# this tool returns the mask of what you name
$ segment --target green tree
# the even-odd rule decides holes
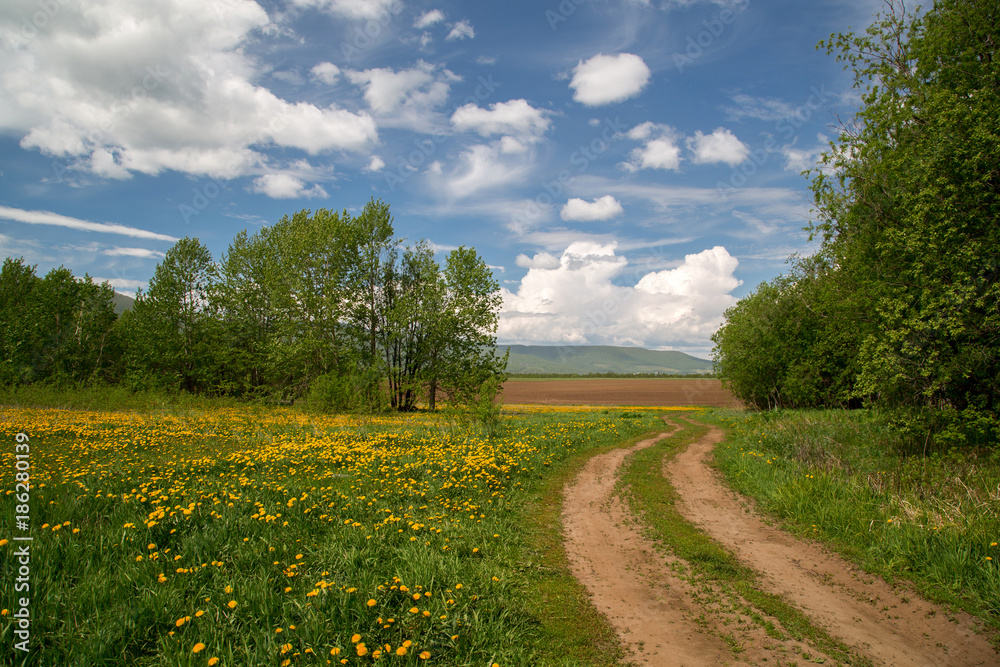
[[[150,385],[161,385],[193,392],[209,390],[216,375],[215,352],[218,340],[210,299],[218,273],[208,249],[196,238],[184,237],[168,250],[163,260],[157,266],[146,293],[139,293],[130,316],[124,319],[128,337],[129,364],[134,380]]]
[[[82,384],[98,379],[108,379],[119,354],[113,332],[116,318],[112,301],[114,292],[107,283],[94,283],[91,278],[78,279],[64,266],[52,270],[43,278],[36,277],[34,266],[26,266],[22,259],[7,258],[0,273],[0,383],[17,384],[44,381]]]
[[[823,44],[855,74],[855,85],[863,91],[863,107],[825,157],[825,172],[816,173],[812,185],[820,218],[814,230],[825,237],[824,251],[856,284],[855,302],[868,304],[875,323],[861,346],[858,392],[885,406],[932,410],[960,421],[995,427],[1000,409],[1000,308],[1000,224],[1000,60],[996,53],[1000,23],[1000,5],[983,0],[941,0],[921,16],[906,15],[898,1],[863,35],[836,35]]]

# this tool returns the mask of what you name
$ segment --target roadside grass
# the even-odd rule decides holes
[[[0,463],[4,470],[4,512],[0,520],[0,568],[3,590],[0,614],[0,664],[21,666],[77,664],[200,667],[206,665],[528,665],[613,664],[619,650],[597,620],[571,635],[564,603],[583,609],[585,600],[563,571],[556,578],[524,566],[526,555],[556,549],[544,522],[557,519],[543,507],[586,451],[609,447],[648,431],[653,417],[638,411],[534,409],[504,417],[493,431],[428,413],[372,417],[323,416],[291,409],[235,406],[225,402],[140,406],[135,398],[130,410],[77,410],[18,407],[0,408]],[[14,523],[14,441],[20,431],[30,436],[30,652],[15,651],[15,535],[25,535]],[[556,583],[537,595],[543,577]],[[545,553],[537,559],[543,565],[558,562]]]
[[[756,571],[739,563],[735,556],[684,518],[677,509],[678,495],[662,472],[664,464],[704,435],[709,428],[693,420],[700,420],[703,413],[691,413],[684,421],[676,420],[681,429],[652,446],[633,453],[626,461],[618,487],[645,528],[646,534],[687,564],[687,576],[705,592],[699,603],[724,609],[750,619],[764,630],[770,637],[781,640],[789,637],[809,644],[840,661],[853,665],[867,665],[871,663],[813,623],[799,610],[780,597],[760,590],[760,576]],[[741,649],[731,637],[723,636],[737,657]]]
[[[755,499],[761,510],[779,519],[790,531],[826,542],[863,568],[891,580],[908,580],[924,597],[959,608],[982,620],[996,645],[1000,647],[1000,447],[921,452],[909,451],[886,417],[867,411],[780,411],[769,413],[715,412],[712,418],[725,427],[729,437],[716,448],[716,464],[736,490]]]

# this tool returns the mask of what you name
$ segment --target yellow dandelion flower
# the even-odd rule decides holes
[[[430,658],[431,656],[430,652],[428,651],[424,651],[420,653],[418,657],[422,660],[426,660]]]
[[[374,599],[369,599],[367,602],[367,606],[370,607],[372,607],[376,605],[377,603],[378,602]]]
[[[418,608],[414,606],[415,607],[410,608],[409,611],[411,613],[415,614],[419,613],[419,609]]]
[[[230,609],[234,609],[237,605],[237,603],[235,600],[231,600],[231,601],[227,603],[227,605]]]
[[[205,649],[206,645],[201,642],[197,642],[194,646],[192,650],[193,653],[198,653]]]
[[[367,656],[368,650],[364,643],[359,643],[356,647],[356,652],[359,657]]]
[[[400,656],[404,656],[407,654],[408,650],[405,646],[400,646],[395,651],[396,655]]]
[[[353,634],[351,638],[351,643],[356,644],[361,641],[361,637],[362,638],[360,634]]]
[[[10,542],[6,539],[0,539],[0,547],[4,546]]]
[[[207,663],[209,667],[213,667],[213,666],[218,664],[219,662],[219,658],[215,657],[213,657],[209,659],[208,663]]]
[[[226,586],[224,590],[224,592],[228,594],[233,592],[233,590],[232,586]]]
[[[330,654],[331,656],[335,656],[340,654],[341,650],[340,648],[335,647],[330,650]]]

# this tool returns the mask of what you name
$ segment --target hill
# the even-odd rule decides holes
[[[513,374],[565,374],[618,373],[624,374],[643,373],[681,374],[713,372],[713,365],[711,361],[697,358],[678,351],[658,351],[632,347],[600,346],[574,346],[500,345],[499,349],[501,353],[509,346],[510,355],[507,371]]]
[[[119,315],[126,310],[131,310],[135,301],[135,299],[125,295],[115,292],[111,302],[114,304],[115,313]]]

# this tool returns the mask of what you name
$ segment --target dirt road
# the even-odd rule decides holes
[[[595,606],[607,616],[639,664],[667,667],[684,665],[839,664],[817,648],[789,639],[778,639],[746,615],[750,605],[720,604],[711,590],[686,574],[685,564],[655,548],[614,493],[618,470],[630,453],[670,436],[681,427],[674,423],[671,430],[626,449],[618,449],[592,458],[574,482],[565,489],[563,516],[567,552],[574,575],[588,588]],[[975,634],[972,618],[952,614],[911,594],[904,597],[884,582],[864,575],[815,544],[804,542],[768,525],[746,508],[749,503],[729,490],[705,461],[723,433],[715,428],[664,466],[664,473],[682,498],[681,513],[761,575],[764,587],[801,609],[813,622],[852,650],[851,664],[984,666],[1000,664],[1000,659],[983,636]]]

